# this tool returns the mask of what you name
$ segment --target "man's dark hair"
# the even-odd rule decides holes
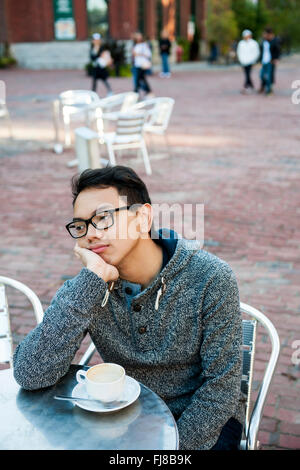
[[[273,29],[270,27],[266,27],[264,30],[265,33],[269,34],[273,34]]]
[[[79,194],[84,190],[91,188],[97,188],[101,189],[111,187],[116,188],[120,196],[127,196],[127,203],[130,207],[135,204],[143,204],[147,203],[152,204],[146,186],[133,169],[125,166],[117,165],[117,166],[95,169],[87,169],[80,174],[73,177],[71,181],[73,198],[73,207]]]

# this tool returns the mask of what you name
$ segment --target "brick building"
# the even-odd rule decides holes
[[[125,42],[130,40],[132,32],[140,29],[149,40],[156,41],[162,28],[167,29],[172,40],[181,37],[190,39],[196,26],[202,41],[205,41],[205,0],[13,0],[0,0],[0,42],[10,44],[12,52],[17,59],[20,66],[33,68],[80,67],[85,63],[90,37],[93,32],[101,32],[104,36]]]

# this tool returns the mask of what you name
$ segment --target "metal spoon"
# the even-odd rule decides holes
[[[114,408],[119,405],[127,403],[127,400],[115,401],[105,403],[99,400],[80,397],[75,397],[56,395],[58,396],[54,396],[54,399],[60,400],[73,401],[79,401],[94,402],[94,403],[102,405],[103,407],[107,409]]]

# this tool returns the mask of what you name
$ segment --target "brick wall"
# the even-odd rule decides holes
[[[87,15],[86,4],[86,0],[73,0],[73,12],[76,25],[76,36],[77,40],[86,40],[87,38],[88,32]]]
[[[10,35],[10,42],[14,43],[25,42],[45,42],[54,40],[54,25],[53,4],[53,0],[16,0],[7,2],[7,0],[0,0],[0,16],[6,6],[6,22]],[[87,37],[87,23],[86,0],[73,0],[73,12],[76,24],[76,30],[77,40],[85,40]]]
[[[8,38],[11,43],[28,42],[46,42],[54,40],[53,0],[0,0],[0,41]],[[138,0],[110,0],[109,12],[110,32],[111,36],[116,39],[129,39],[131,34],[138,29]],[[83,41],[87,39],[88,30],[86,4],[86,0],[73,0],[73,9],[76,26],[76,40]],[[145,35],[152,39],[157,38],[156,23],[156,0],[145,0]],[[175,32],[175,12],[176,4],[175,0],[165,0],[163,4],[163,26],[167,28],[172,39]],[[180,1],[180,36],[187,37],[187,23],[190,17],[191,5],[191,0]],[[204,33],[205,27],[205,0],[196,0],[196,21]]]
[[[122,0],[110,0],[109,14],[110,32],[111,36],[116,39],[130,39],[132,32],[137,31],[137,0],[126,0],[126,3]]]
[[[7,22],[9,26],[10,36],[10,42],[25,42],[48,41],[53,40],[53,8],[52,0],[15,0],[7,3]]]

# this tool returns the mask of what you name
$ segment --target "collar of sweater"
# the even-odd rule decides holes
[[[199,241],[195,240],[188,240],[181,237],[180,235],[173,231],[168,229],[160,229],[157,233],[159,238],[158,242],[162,245],[170,252],[174,250],[172,257],[166,265],[158,275],[139,295],[144,297],[150,295],[155,289],[157,292],[155,307],[157,310],[158,308],[160,298],[167,289],[169,280],[171,279],[189,263],[191,259],[201,247]],[[113,290],[117,289],[119,294],[122,295],[122,286],[123,280],[119,279],[114,283]]]

